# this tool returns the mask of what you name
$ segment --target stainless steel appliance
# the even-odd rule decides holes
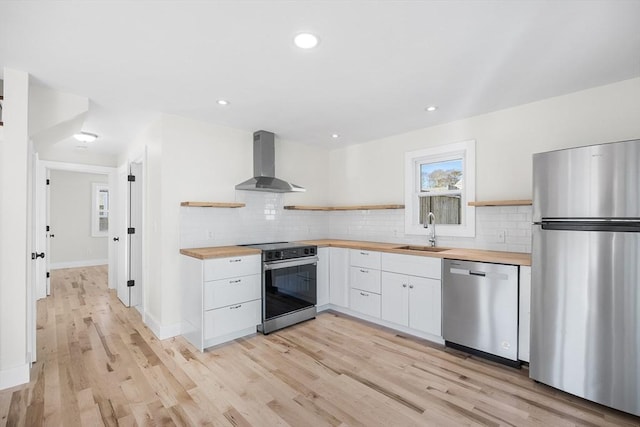
[[[640,139],[537,154],[533,155],[533,213],[532,290],[530,375],[533,379],[576,395],[636,415],[640,415]]]
[[[317,286],[317,246],[283,242],[266,244],[248,245],[247,246],[262,249],[263,272],[262,279],[262,324],[258,326],[258,330],[265,334],[316,317]]]
[[[447,346],[456,348],[513,366],[519,366],[517,354],[518,346],[518,266],[453,260],[445,259],[443,265],[443,337]]]

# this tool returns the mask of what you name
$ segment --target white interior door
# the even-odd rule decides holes
[[[45,252],[45,258],[38,257],[34,262],[34,297],[36,300],[47,296],[48,290],[47,265],[49,261],[49,252],[47,244],[49,233],[46,229],[47,225],[47,187],[46,183],[47,175],[47,170],[39,160],[37,154],[35,154],[34,175],[34,223],[33,227],[34,247],[33,251],[37,253]]]
[[[111,240],[116,252],[115,270],[114,275],[116,282],[115,286],[118,297],[124,305],[130,306],[130,292],[127,283],[129,277],[128,270],[128,238],[127,231],[129,219],[128,220],[129,202],[129,185],[128,181],[129,169],[127,165],[123,165],[118,170],[116,174],[115,184],[116,190],[115,194],[116,202],[114,208],[112,217],[114,221],[114,235]]]
[[[130,250],[129,255],[129,278],[133,286],[129,286],[130,292],[130,306],[139,306],[142,302],[142,288],[143,284],[142,267],[142,246],[143,242],[142,238],[143,226],[142,222],[143,216],[143,162],[135,162],[130,164],[130,175],[134,177],[130,182],[130,218],[129,227],[135,231],[129,235],[129,246]]]

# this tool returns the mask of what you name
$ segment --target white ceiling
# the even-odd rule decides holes
[[[335,147],[344,144],[358,143],[634,77],[640,76],[640,0],[534,1],[235,1],[4,1],[0,3],[0,66],[28,71],[39,84],[89,98],[92,104],[84,130],[100,133],[104,152],[118,152],[154,111],[171,113],[251,131],[262,129],[273,131],[282,139]],[[293,45],[292,37],[305,30],[320,36],[318,48],[304,52]],[[431,103],[440,106],[434,114],[423,111]],[[226,108],[215,104],[219,97],[231,102]],[[329,136],[335,132],[342,136],[337,142]]]

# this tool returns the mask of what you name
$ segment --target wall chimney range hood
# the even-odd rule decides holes
[[[260,130],[253,133],[253,155],[254,177],[235,186],[236,190],[258,191],[279,193],[294,192],[302,192],[307,191],[302,187],[298,186],[282,180],[275,177],[275,135],[271,132]]]

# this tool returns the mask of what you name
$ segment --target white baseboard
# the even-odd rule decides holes
[[[159,340],[163,340],[177,336],[181,334],[181,323],[179,322],[175,324],[169,325],[164,325],[160,324],[155,317],[148,313],[145,313],[143,317],[145,323]]]
[[[76,261],[53,263],[50,264],[50,269],[53,270],[67,268],[72,268],[92,266],[104,265],[108,264],[108,259],[95,259],[93,260],[88,260]]]
[[[3,370],[0,370],[0,390],[12,387],[23,384],[28,383],[30,379],[30,365],[31,364],[27,363],[16,367]]]

